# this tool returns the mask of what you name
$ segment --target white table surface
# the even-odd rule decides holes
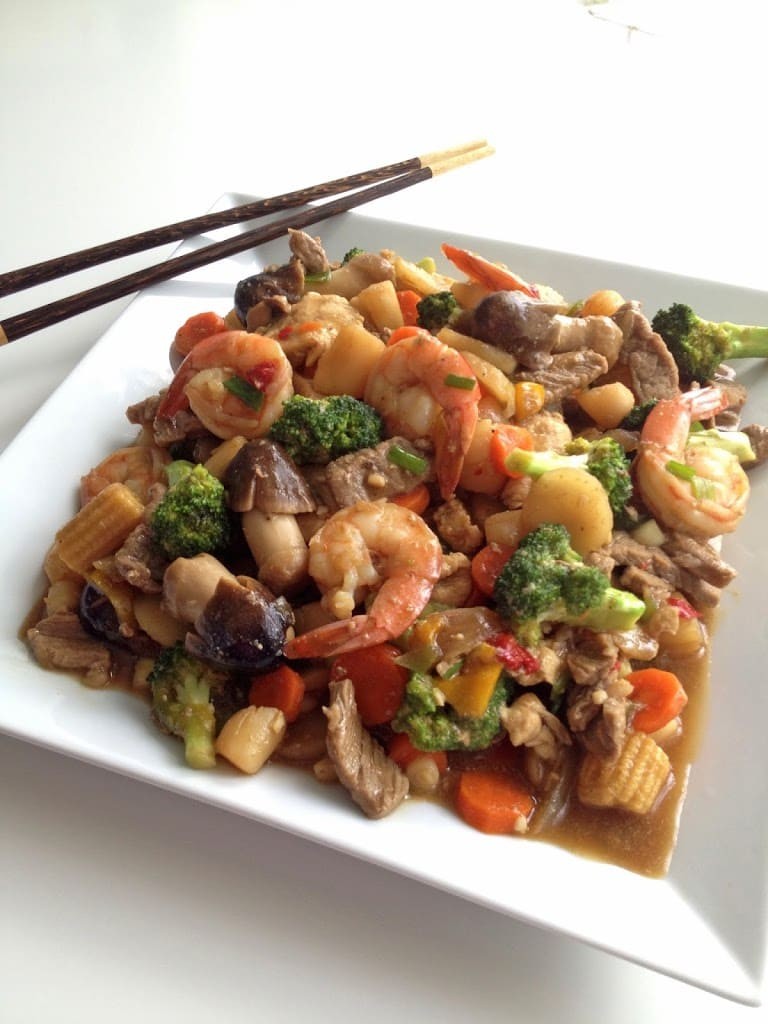
[[[379,202],[368,213],[768,289],[764,168],[760,152],[765,95],[762,51],[766,16],[756,3],[547,2],[334,4],[224,0],[0,0],[0,271],[201,212],[226,190],[271,194],[484,135],[498,148],[494,159]],[[400,1016],[416,1021],[651,1022],[703,1019],[734,1023],[765,1018],[765,1010],[737,1005],[302,840],[8,738],[0,739],[0,1018],[6,1024],[235,1020],[384,1022]],[[126,299],[0,349],[0,448],[7,442],[126,304]],[[115,275],[114,265],[1,301],[0,318]],[[118,265],[122,272],[168,254],[162,250]]]

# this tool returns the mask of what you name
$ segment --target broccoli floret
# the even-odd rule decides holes
[[[500,731],[500,711],[507,701],[509,682],[503,673],[496,686],[484,714],[476,718],[458,715],[450,706],[438,704],[435,694],[435,683],[429,675],[413,672],[410,677],[403,702],[391,724],[394,731],[407,733],[414,746],[423,751],[476,750],[488,748]]]
[[[512,450],[505,460],[508,470],[537,478],[548,471],[560,468],[584,468],[600,482],[607,494],[615,522],[624,523],[627,506],[634,492],[630,470],[630,461],[619,443],[608,436],[592,442],[583,439],[575,439],[562,454],[551,451],[529,451],[518,448]]]
[[[689,305],[677,303],[664,310],[658,311],[652,321],[652,329],[663,338],[678,367],[682,383],[687,385],[693,381],[704,383],[713,379],[719,364],[730,359],[764,357],[768,356],[768,327],[741,325],[728,322],[714,322],[700,318]]]
[[[353,247],[345,253],[342,260],[342,264],[347,264],[352,259],[356,256],[364,253],[366,251],[364,249],[357,247]]]
[[[284,403],[281,415],[272,426],[269,436],[282,445],[297,464],[315,463],[324,464],[347,453],[378,444],[383,439],[383,422],[378,412],[364,402],[347,395],[335,395],[320,399],[312,399],[296,394]]]
[[[186,763],[192,768],[212,768],[215,763],[214,739],[216,731],[216,717],[214,699],[217,693],[227,691],[228,675],[214,669],[188,652],[181,642],[172,647],[164,648],[156,658],[148,679],[151,690],[153,716],[163,730],[182,739],[184,743]]]
[[[176,461],[166,466],[170,487],[153,512],[150,522],[151,534],[171,560],[181,557],[191,557],[204,552],[215,552],[227,547],[230,535],[230,520],[224,485],[202,465]]]
[[[418,325],[431,333],[435,333],[451,322],[461,308],[451,291],[442,291],[425,296],[417,304]]]
[[[569,533],[563,525],[547,523],[539,526],[525,536],[498,576],[494,588],[494,596],[499,612],[511,622],[517,639],[526,647],[535,647],[541,639],[542,623],[554,622],[580,626],[597,631],[623,631],[633,627],[646,610],[645,603],[632,593],[612,587],[607,577],[596,568],[586,565],[580,555],[572,549]]]
[[[620,423],[622,429],[633,431],[640,431],[644,425],[648,416],[657,403],[659,399],[652,399],[644,403],[639,404],[633,407]]]

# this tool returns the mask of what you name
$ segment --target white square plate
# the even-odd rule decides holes
[[[0,565],[6,591],[0,610],[0,729],[11,735],[317,841],[528,922],[546,927],[735,1000],[757,1004],[763,975],[768,857],[768,756],[763,732],[768,716],[768,690],[762,677],[768,660],[763,574],[768,568],[763,526],[768,506],[768,468],[755,470],[750,510],[737,535],[725,540],[724,553],[740,574],[724,595],[715,642],[709,720],[682,814],[678,846],[666,879],[650,879],[537,842],[486,836],[466,827],[451,812],[425,802],[410,801],[381,823],[365,820],[340,787],[320,787],[310,775],[273,765],[251,778],[224,772],[197,773],[182,766],[177,742],[161,736],[141,701],[121,692],[91,691],[66,675],[43,671],[33,662],[20,636],[21,625],[43,590],[42,558],[56,530],[73,513],[79,476],[136,432],[123,416],[124,409],[169,382],[168,347],[177,327],[195,311],[230,309],[235,282],[267,263],[285,261],[288,246],[283,240],[141,293],[0,456],[5,495]],[[527,279],[548,283],[573,299],[605,286],[642,301],[648,314],[674,301],[688,302],[705,317],[755,323],[768,322],[768,294],[556,253],[346,214],[316,228],[331,255],[339,258],[349,247],[392,248],[413,259],[439,254],[441,241],[451,241],[507,263]],[[752,361],[739,366],[739,376],[751,389],[745,422],[768,422],[768,367]],[[216,206],[229,206],[251,197],[228,195]]]

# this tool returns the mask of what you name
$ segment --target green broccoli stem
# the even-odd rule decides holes
[[[760,358],[768,356],[768,327],[736,324],[726,321],[719,323],[704,320],[700,320],[701,325],[721,330],[726,338],[728,346],[727,358]]]
[[[197,769],[209,769],[215,766],[216,760],[212,731],[207,720],[211,717],[206,710],[206,714],[202,717],[193,713],[188,716],[183,732],[186,763],[191,767]]]
[[[622,632],[633,628],[648,610],[643,600],[631,592],[609,587],[604,593],[601,603],[578,616],[568,616],[562,620],[568,623],[601,632]]]
[[[588,455],[584,453],[567,455],[549,451],[531,451],[520,448],[515,448],[506,457],[504,461],[508,471],[536,478],[552,470],[564,468],[586,468],[588,464]]]

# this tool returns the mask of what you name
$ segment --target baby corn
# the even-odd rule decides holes
[[[671,766],[667,755],[649,735],[639,732],[630,733],[616,761],[608,762],[592,753],[587,753],[582,764],[578,781],[578,795],[581,802],[590,806],[605,807],[614,807],[640,814],[648,813],[653,807],[670,776]]]
[[[144,505],[125,484],[113,483],[102,490],[59,530],[56,536],[57,544],[55,550],[61,561],[71,570],[84,576],[96,560],[116,551],[132,531],[142,520],[144,513]]]

